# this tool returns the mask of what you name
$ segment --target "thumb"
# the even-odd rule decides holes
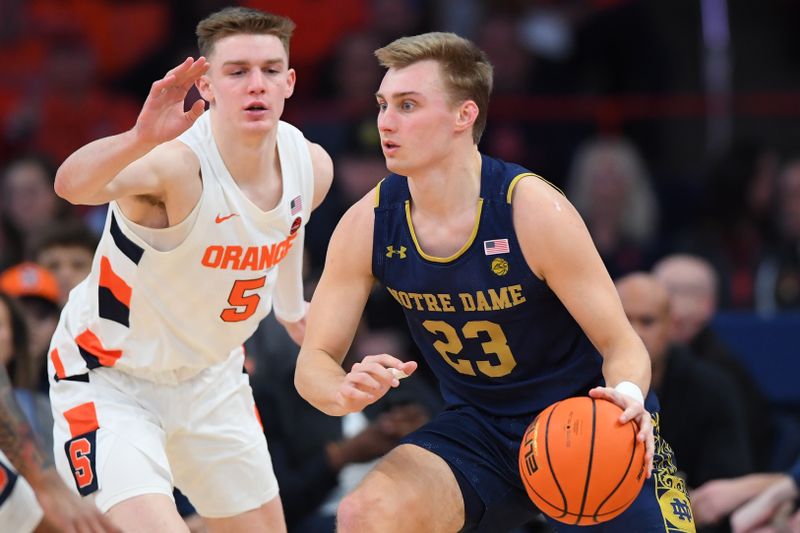
[[[199,99],[195,101],[190,109],[186,114],[187,118],[192,122],[196,121],[203,113],[205,109],[205,100]]]
[[[400,365],[400,369],[406,374],[410,376],[417,368],[419,364],[415,361],[408,361],[406,362],[405,362]]]

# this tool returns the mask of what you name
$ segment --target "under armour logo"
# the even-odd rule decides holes
[[[407,248],[404,246],[400,246],[398,250],[394,250],[394,246],[389,245],[391,246],[387,246],[387,250],[386,257],[391,258],[395,255],[399,255],[399,259],[406,259],[406,252]]]
[[[681,520],[686,520],[691,521],[692,517],[691,510],[688,504],[683,500],[677,498],[673,498],[671,502],[672,511],[677,518]]]

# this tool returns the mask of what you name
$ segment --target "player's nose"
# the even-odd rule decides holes
[[[378,116],[377,123],[379,131],[393,131],[396,127],[396,117],[393,111],[389,107],[381,112]]]
[[[248,90],[250,94],[262,94],[266,92],[266,82],[263,74],[257,69],[252,70],[248,77]]]

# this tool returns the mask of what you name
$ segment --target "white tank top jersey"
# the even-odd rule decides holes
[[[187,379],[205,368],[226,360],[232,351],[240,347],[271,309],[279,266],[290,250],[302,254],[304,228],[311,212],[314,185],[313,170],[307,142],[299,129],[279,121],[277,143],[283,182],[282,196],[276,207],[265,213],[243,194],[224,165],[211,131],[210,112],[205,112],[190,129],[179,137],[199,157],[203,188],[199,202],[188,218],[194,221],[184,240],[166,251],[152,247],[154,231],[146,230],[137,235],[137,225],[126,218],[115,201],[111,203],[90,276],[72,291],[64,309],[50,354],[57,379],[81,374],[99,366],[110,366],[131,374],[153,379],[164,373],[172,373],[177,380]],[[300,268],[293,267],[298,283],[302,283]]]

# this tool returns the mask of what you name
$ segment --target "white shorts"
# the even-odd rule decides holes
[[[29,483],[14,471],[5,455],[0,452],[0,531],[27,533],[33,532],[43,518],[43,512]]]
[[[162,384],[132,376],[111,368],[100,367],[89,372],[87,382],[69,380],[51,381],[50,392],[54,418],[54,447],[58,472],[83,496],[91,496],[103,513],[121,501],[144,494],[163,494],[171,497],[175,485],[184,493],[201,516],[218,518],[234,516],[259,507],[277,496],[278,488],[262,427],[257,415],[248,377],[243,371],[243,351],[237,349],[229,359],[177,384]]]

